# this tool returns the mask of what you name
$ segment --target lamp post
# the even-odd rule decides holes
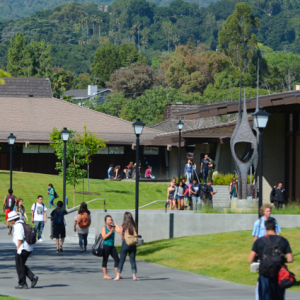
[[[134,130],[135,135],[136,133],[136,185],[135,204],[135,220],[137,228],[138,231],[138,219],[139,199],[139,138],[142,133],[145,124],[139,120],[141,119],[139,118],[134,122],[132,123]]]
[[[179,142],[178,159],[178,186],[180,181],[180,177],[181,169],[180,171],[181,161],[181,131],[183,128],[184,123],[179,120],[179,122],[177,122],[177,127],[179,131]]]
[[[10,189],[12,189],[12,157],[13,153],[12,155],[13,146],[15,142],[16,138],[13,134],[14,133],[9,133],[11,134],[7,137],[8,139],[8,143],[10,146]]]
[[[267,127],[268,120],[271,115],[271,114],[265,111],[264,111],[262,107],[260,107],[259,110],[252,114],[255,127],[259,129],[259,194],[258,213],[258,217],[260,217],[260,208],[262,205],[263,183],[262,185],[263,169],[263,129]]]
[[[63,140],[64,144],[64,149],[63,166],[63,207],[65,210],[66,203],[65,205],[66,193],[66,144],[68,140],[70,135],[70,130],[69,132],[65,126],[64,128],[61,132],[61,139]]]

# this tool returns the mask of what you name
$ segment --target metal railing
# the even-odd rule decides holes
[[[157,200],[155,201],[154,201],[145,205],[144,205],[138,208],[140,209],[151,205],[158,202],[164,202],[165,204],[166,200]],[[167,206],[165,206],[165,211],[167,214]],[[136,209],[132,210],[129,212],[134,212],[135,210]]]
[[[86,204],[96,201],[103,201],[103,203],[104,207],[103,208],[105,213],[107,211],[105,207],[105,203],[106,205],[105,200],[107,199],[103,198],[96,198],[91,200],[87,202],[86,203]],[[70,213],[74,212],[78,209],[75,209],[80,207],[80,205],[79,205],[77,206],[76,206],[70,209],[67,209],[67,212]]]

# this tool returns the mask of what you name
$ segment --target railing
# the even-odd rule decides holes
[[[157,200],[155,201],[154,201],[145,205],[144,205],[138,208],[140,209],[148,206],[158,202],[164,202],[165,204],[166,200]],[[165,211],[167,214],[167,206],[165,206]],[[135,210],[136,209],[132,210],[129,212],[134,212]]]
[[[103,206],[104,212],[108,211],[105,209],[105,198],[96,198],[91,200],[87,202],[86,203],[86,204],[90,203],[94,201],[103,201],[104,207]],[[75,209],[80,207],[80,205],[79,205],[77,206],[76,206],[72,208],[67,210],[68,213],[71,213],[76,211],[78,209]]]

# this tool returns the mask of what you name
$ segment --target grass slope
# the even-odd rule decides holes
[[[19,198],[23,198],[26,211],[29,212],[32,204],[35,202],[39,194],[43,195],[44,199],[44,203],[48,206],[49,197],[47,193],[48,184],[51,183],[54,185],[55,189],[59,196],[60,197],[54,201],[62,200],[63,192],[63,188],[62,184],[63,180],[61,176],[33,173],[17,172],[13,172],[13,186],[14,194]],[[106,181],[104,180],[90,179],[90,192],[98,193],[101,195],[84,195],[84,202],[97,198],[106,198],[106,209],[134,209],[135,205],[135,182]],[[140,206],[151,202],[155,200],[166,200],[167,196],[167,184],[162,184],[140,183]],[[4,197],[7,193],[9,186],[9,171],[0,171],[0,179],[1,211]],[[68,185],[67,188],[66,194],[69,198],[69,208],[73,206],[73,187]],[[103,209],[103,201],[96,201],[91,203],[88,207],[92,209]],[[149,206],[148,209],[163,209],[163,203],[156,203],[156,204]],[[76,194],[76,205],[79,205],[83,200],[83,195],[80,194]],[[76,188],[76,192],[82,192],[83,186],[81,182]],[[84,190],[87,191],[87,180],[85,180],[85,185]],[[5,219],[2,214],[1,220]],[[162,193],[155,192],[157,191],[162,191]]]
[[[17,298],[4,295],[0,295],[0,300],[23,300],[21,298]]]
[[[253,286],[256,284],[258,273],[250,273],[250,267],[247,261],[253,242],[251,231],[239,231],[237,232],[216,234],[199,236],[187,237],[165,240],[148,243],[138,248],[137,258],[146,261],[181,270],[224,280]],[[289,264],[289,269],[295,274],[297,279],[300,275],[300,231],[298,227],[294,229],[283,229],[282,235],[289,240],[294,256],[294,263]],[[300,281],[291,289],[300,291]]]

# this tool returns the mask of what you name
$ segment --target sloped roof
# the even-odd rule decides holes
[[[52,92],[51,85],[49,78],[4,78],[5,84],[0,86],[0,97],[4,97],[23,98],[27,97],[36,98],[53,98]]]
[[[26,142],[37,143],[49,143],[49,134],[55,126],[60,131],[64,126],[77,132],[83,132],[83,126],[86,125],[88,130],[92,132],[98,132],[98,137],[109,141],[110,144],[130,144],[135,143],[136,139],[131,122],[67,102],[67,101],[54,98],[18,98],[0,97],[1,106],[1,110],[6,113],[1,115],[0,124],[0,142],[7,142],[7,136],[12,132],[17,138],[16,143]],[[157,130],[145,127],[143,133],[140,137],[142,141],[146,139],[152,139],[161,132]]]
[[[163,117],[163,121],[165,121],[171,119],[176,120],[183,119],[181,120],[187,119],[184,114],[182,116],[181,113],[189,110],[194,110],[199,109],[205,105],[201,104],[187,104],[177,103],[173,103],[171,104],[167,104],[165,107],[165,109]]]
[[[88,89],[72,89],[74,90],[69,90],[64,93],[64,96],[67,96],[77,98],[86,98],[95,96],[96,95],[90,96],[88,94]],[[111,89],[98,89],[97,91],[97,95],[106,92],[111,92]]]

